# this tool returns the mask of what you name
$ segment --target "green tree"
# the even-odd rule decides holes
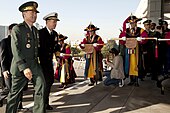
[[[78,48],[76,47],[71,47],[71,53],[75,55],[76,54],[78,54],[82,51]]]
[[[109,53],[110,49],[114,47],[117,48],[118,47],[115,41],[116,40],[108,40],[107,42],[103,47],[101,51],[103,55],[104,59],[108,53]]]

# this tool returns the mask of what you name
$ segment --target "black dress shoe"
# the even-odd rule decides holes
[[[139,84],[138,83],[134,83],[134,86],[139,87]]]
[[[95,84],[93,83],[89,83],[88,86],[93,86]]]
[[[3,105],[3,100],[0,100],[0,107],[4,106]]]
[[[66,89],[67,87],[67,85],[63,85],[63,89]]]
[[[132,86],[134,83],[135,82],[132,82],[128,83],[128,86]]]
[[[52,109],[54,108],[49,105],[47,105],[46,108],[46,110],[54,110]]]
[[[20,112],[25,112],[29,111],[29,108],[18,108],[17,111]]]
[[[63,88],[64,86],[62,83],[59,87],[59,88]]]

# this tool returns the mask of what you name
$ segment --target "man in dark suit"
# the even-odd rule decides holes
[[[40,54],[40,62],[43,72],[46,83],[45,100],[46,108],[47,110],[51,110],[53,109],[49,104],[49,96],[52,84],[54,83],[54,72],[52,58],[53,60],[53,53],[55,53],[58,49],[59,51],[59,47],[55,46],[58,45],[58,35],[56,31],[54,31],[55,28],[57,24],[57,21],[59,21],[58,16],[58,14],[54,12],[47,15],[43,18],[46,22],[46,27],[40,30],[39,29],[40,46],[39,50]]]
[[[9,27],[9,34],[7,38],[2,39],[0,49],[0,54],[1,52],[0,59],[1,69],[2,77],[2,81],[4,85],[5,88],[4,89],[2,93],[0,94],[4,95],[7,95],[11,87],[11,77],[10,68],[12,59],[13,55],[12,57],[11,46],[11,34],[10,36],[12,28],[16,25],[18,24],[11,24]],[[3,101],[2,99],[1,101]]]
[[[11,75],[10,70],[12,58],[13,56],[12,57],[11,44],[11,35],[8,35],[8,37],[3,39],[1,42],[1,52],[0,59],[1,65],[1,69],[3,76],[5,84],[8,89],[10,89],[11,85]],[[11,24],[9,27],[9,33],[11,33],[12,28],[16,25],[18,24]]]
[[[17,25],[13,27],[11,34],[11,46],[13,57],[10,71],[12,75],[12,84],[10,92],[8,98],[6,109],[6,113],[15,113],[17,112],[17,108],[20,98],[22,95],[22,91],[29,80],[33,81],[35,91],[34,96],[34,100],[33,113],[46,113],[44,101],[45,88],[46,86],[42,70],[40,65],[38,61],[38,53],[39,39],[38,30],[33,25],[36,21],[38,11],[37,10],[38,5],[35,1],[31,1],[23,4],[19,7],[19,11],[21,11],[24,22]]]

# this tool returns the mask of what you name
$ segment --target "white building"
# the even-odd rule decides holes
[[[0,26],[0,40],[1,40],[6,37],[7,37],[8,33],[8,26]]]
[[[150,19],[154,22],[158,24],[158,19],[163,18],[161,19],[168,21],[166,22],[170,23],[170,0],[141,0],[136,11],[134,15],[138,17],[139,18],[146,18],[142,20],[149,19]]]

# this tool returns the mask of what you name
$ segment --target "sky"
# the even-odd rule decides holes
[[[97,31],[97,34],[103,38],[104,39],[108,39],[116,37],[119,35],[120,31],[119,29],[122,28],[123,21],[128,17],[131,13],[134,14],[139,4],[140,0],[35,0],[38,4],[38,11],[40,11],[40,13],[38,13],[37,21],[36,22],[43,26],[45,26],[45,22],[43,19],[44,16],[52,12],[57,12],[58,14],[58,19],[59,17],[60,21],[58,21],[57,26],[55,30],[59,33],[64,34],[62,35],[68,36],[69,40],[73,41],[77,40],[81,40],[85,37],[85,33],[84,29],[90,24],[90,22],[99,28],[101,29]],[[2,2],[1,0],[0,15],[1,13],[0,20],[0,25],[7,26],[11,24],[12,23],[19,23],[23,22],[23,18],[22,17],[21,12],[18,11],[18,7],[22,4],[28,1],[26,0],[3,0]]]

